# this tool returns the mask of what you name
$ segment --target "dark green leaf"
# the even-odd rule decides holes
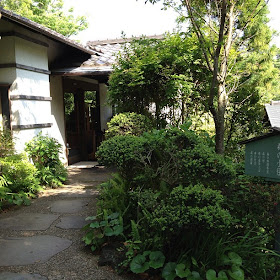
[[[159,269],[157,268],[163,267],[165,261],[165,257],[161,251],[153,251],[155,252],[151,252],[149,256],[150,260],[149,263],[150,267],[154,268],[155,269]]]
[[[130,264],[130,270],[134,273],[142,273],[149,269],[149,265],[146,261],[146,260],[145,256],[141,255],[137,255],[137,256],[133,258],[132,262]]]
[[[162,273],[162,277],[166,280],[174,280],[176,277],[176,263],[172,262],[170,262],[166,264],[163,269]]]

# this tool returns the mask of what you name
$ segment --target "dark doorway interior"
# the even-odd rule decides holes
[[[5,127],[9,129],[11,129],[11,123],[10,114],[11,110],[10,107],[9,88],[11,86],[7,85],[0,85],[0,86],[1,106],[3,122],[3,127]]]
[[[66,80],[64,90],[65,117],[66,123],[66,136],[68,148],[68,163],[71,164],[80,161],[96,160],[95,156],[96,150],[102,140],[103,135],[101,131],[100,120],[100,101],[98,88],[94,85],[87,85],[84,83],[80,83],[76,81]]]

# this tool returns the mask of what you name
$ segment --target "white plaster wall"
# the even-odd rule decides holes
[[[100,108],[101,126],[101,130],[107,130],[107,123],[112,117],[112,107],[107,105],[107,92],[108,90],[106,84],[100,84],[99,88],[100,94]]]
[[[29,71],[20,69],[16,69],[16,77],[17,77],[13,84],[11,88],[11,95],[30,95],[35,96],[50,97],[49,76],[50,75]]]
[[[12,113],[11,124],[14,125],[22,125],[37,124],[50,123],[51,121],[51,106],[50,101],[20,100],[12,100],[11,103],[11,109]]]
[[[62,82],[62,78],[58,76],[50,76],[50,90],[52,99],[51,106],[51,116],[53,125],[50,132],[51,136],[57,139],[58,141],[62,146],[62,150],[61,159],[64,164],[67,164],[66,147],[65,125],[64,102],[63,91]]]
[[[16,78],[16,69],[14,68],[2,68],[4,69],[0,69],[0,83],[5,84],[13,84]]]
[[[13,136],[15,144],[15,148],[18,153],[23,152],[25,147],[25,143],[26,143],[32,140],[32,138],[36,136],[39,132],[42,132],[43,135],[50,135],[50,128],[38,128],[36,129],[17,130],[14,130],[13,132]]]
[[[12,116],[11,121],[12,125],[21,125],[34,124],[49,123],[51,120],[51,106],[49,101],[22,100],[11,100],[11,112]],[[16,73],[17,77],[16,79],[10,88],[10,95],[28,95],[49,97],[50,95],[49,76],[45,74],[31,72],[26,70],[16,69]]]
[[[15,38],[13,37],[2,37],[0,40],[0,48],[1,50],[0,63],[14,63],[15,61]]]
[[[15,49],[16,63],[41,69],[48,70],[48,64],[47,47],[33,43],[17,37],[15,37]]]
[[[27,100],[18,99],[20,100],[11,100],[11,125],[28,125],[48,123],[52,123],[51,110],[51,101]],[[50,97],[50,91],[49,76],[50,75],[16,68],[18,69],[14,69],[15,73],[15,78],[10,88],[10,96],[17,95],[39,96],[46,97]],[[48,70],[47,48],[19,38],[15,38],[15,63],[27,66]],[[35,129],[13,130],[13,134],[15,143],[15,147],[18,152],[23,152],[25,145],[25,143],[29,141],[41,131],[45,134],[51,134],[51,128],[39,128]]]

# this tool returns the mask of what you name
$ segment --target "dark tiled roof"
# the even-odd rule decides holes
[[[87,43],[87,47],[91,50],[95,52],[95,55],[92,55],[91,59],[87,61],[83,64],[83,66],[90,67],[101,67],[106,66],[108,67],[113,65],[116,61],[116,55],[122,52],[123,48],[128,45],[131,41],[142,38],[153,39],[163,39],[163,35],[154,35],[154,36],[126,38],[120,39],[115,39],[96,41],[90,41]]]
[[[280,129],[280,101],[273,101],[269,104],[266,104],[265,107],[268,117],[270,123],[272,128],[276,128]]]
[[[42,25],[32,21],[26,18],[12,12],[4,9],[0,7],[0,18],[3,19],[9,20],[34,31],[46,36],[54,40],[65,44],[81,51],[88,54],[94,54],[94,52],[80,44],[66,37],[61,34],[46,27]]]

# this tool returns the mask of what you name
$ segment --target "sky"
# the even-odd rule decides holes
[[[84,43],[88,41],[121,38],[123,31],[127,38],[128,37],[146,35],[158,35],[168,31],[172,32],[176,27],[176,20],[177,14],[171,10],[163,11],[161,2],[154,5],[149,3],[145,4],[145,0],[64,0],[64,5],[66,9],[73,7],[76,14],[87,16],[89,23],[89,28],[81,33],[72,39],[77,39]],[[280,32],[280,0],[270,0],[269,3],[270,15],[271,19],[270,24],[272,28]],[[275,38],[274,41],[280,48],[280,38]]]

